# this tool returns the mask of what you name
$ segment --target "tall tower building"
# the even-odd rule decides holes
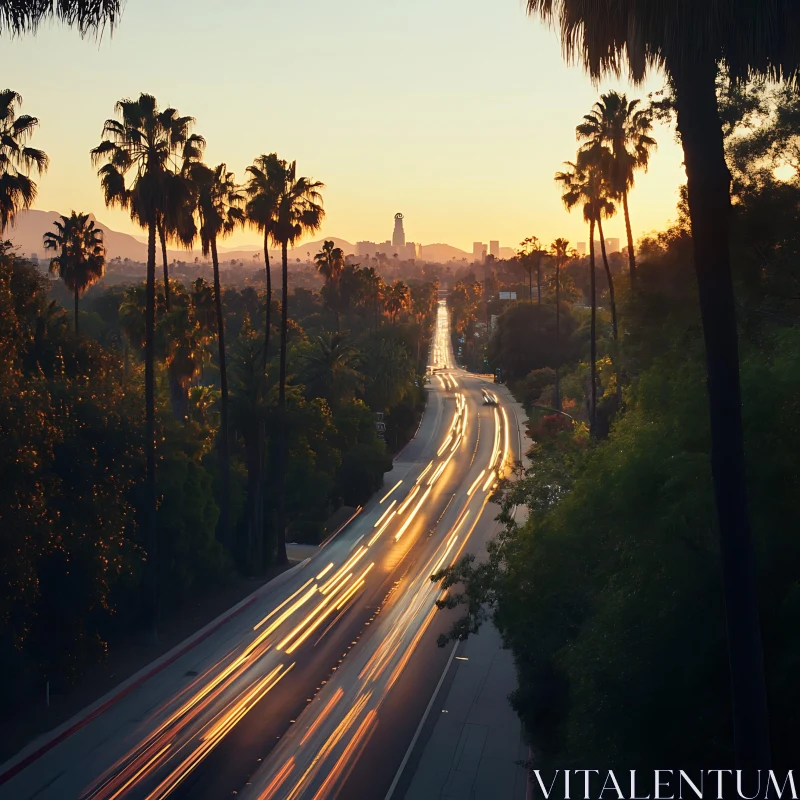
[[[489,254],[493,256],[499,260],[500,254],[500,248],[499,241],[495,240],[490,240],[489,245]]]
[[[405,246],[405,236],[403,224],[403,213],[395,213],[395,222],[392,240],[392,246],[402,248]]]
[[[484,259],[485,247],[482,242],[473,242],[473,262],[482,262]]]

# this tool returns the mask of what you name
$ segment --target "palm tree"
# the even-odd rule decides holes
[[[317,253],[314,257],[315,264],[318,271],[324,278],[328,287],[334,307],[336,322],[336,331],[338,334],[340,325],[339,312],[339,291],[341,274],[345,266],[345,255],[343,250],[335,245],[334,241],[325,241],[321,252]]]
[[[288,441],[284,424],[286,400],[286,364],[288,329],[288,247],[304,235],[318,230],[324,216],[320,191],[324,187],[324,183],[305,177],[296,177],[296,163],[279,160],[275,175],[276,191],[276,212],[270,236],[274,243],[281,246],[282,266],[282,287],[279,377],[279,412],[281,420],[279,495],[280,501],[276,559],[278,563],[285,564],[287,560],[285,543],[286,525],[285,505],[286,501],[286,475],[288,452]]]
[[[374,312],[375,332],[377,332],[379,325],[379,317],[384,286],[383,280],[374,267],[366,267],[359,272],[359,279],[361,286],[361,292],[365,307],[372,306]]]
[[[332,284],[337,285],[343,269],[345,265],[345,258],[344,251],[340,248],[335,246],[334,241],[325,241],[321,252],[317,253],[314,257],[315,264],[318,271],[326,281]]]
[[[27,115],[16,116],[22,102],[22,97],[15,91],[7,89],[0,91],[0,233],[4,232],[20,210],[30,208],[36,197],[37,189],[36,183],[29,177],[29,172],[34,171],[40,174],[46,171],[49,160],[44,152],[26,145],[39,123],[37,118]]]
[[[596,428],[597,381],[596,352],[596,289],[594,233],[597,216],[596,206],[600,191],[601,176],[596,168],[567,161],[568,171],[556,173],[555,180],[562,184],[562,201],[568,210],[582,203],[584,220],[589,224],[590,292],[591,315],[590,330],[590,431],[594,435]]]
[[[517,259],[529,277],[529,299],[532,304],[532,277],[534,270],[537,275],[537,303],[541,303],[541,265],[542,257],[547,254],[547,251],[542,249],[541,243],[536,236],[530,236],[521,242],[520,247],[517,253]]]
[[[553,259],[555,267],[556,328],[557,360],[555,371],[555,394],[554,403],[556,410],[561,411],[560,386],[560,378],[559,374],[561,354],[560,335],[560,308],[561,270],[568,261],[575,256],[575,251],[570,249],[568,240],[561,238],[556,238],[550,247],[550,254]]]
[[[127,208],[133,220],[148,231],[148,242],[145,335],[146,481],[146,520],[148,563],[148,596],[145,602],[145,610],[154,638],[157,630],[158,601],[155,461],[155,407],[154,384],[156,234],[158,222],[166,212],[163,189],[166,175],[177,171],[189,142],[201,150],[204,143],[201,137],[189,133],[195,120],[190,117],[180,117],[174,109],[159,111],[155,97],[142,93],[137,100],[123,99],[117,103],[115,109],[119,117],[106,120],[103,127],[101,143],[91,151],[92,164],[104,162],[98,172],[107,206]]]
[[[638,108],[640,101],[636,99],[628,101],[626,95],[611,91],[602,96],[577,128],[578,140],[586,140],[590,145],[607,145],[610,151],[609,166],[609,183],[616,196],[622,201],[627,237],[631,287],[635,286],[636,266],[628,203],[628,194],[634,183],[635,170],[647,168],[651,151],[656,148],[656,142],[652,135],[652,116],[649,110]]]
[[[795,43],[800,10],[794,0],[764,0],[758,3],[700,0],[690,3],[658,3],[630,0],[527,0],[527,9],[559,27],[567,56],[581,60],[596,80],[606,73],[619,73],[622,59],[626,56],[632,80],[642,82],[648,66],[663,66],[673,85],[687,176],[687,193],[706,350],[711,440],[711,462],[719,527],[737,763],[740,767],[767,768],[770,763],[769,729],[754,555],[748,510],[741,412],[737,327],[730,259],[730,183],[716,93],[716,79],[720,65],[735,79],[763,75],[796,79],[800,70],[800,54]]]
[[[157,220],[157,231],[161,248],[166,312],[171,311],[171,293],[169,281],[167,242],[170,239],[187,248],[191,245],[196,233],[192,217],[193,205],[192,188],[186,174],[189,165],[202,157],[202,139],[190,137],[184,148],[182,162],[179,172],[166,171],[164,177],[162,210]]]
[[[271,282],[271,272],[268,245],[271,237],[275,242],[274,232],[277,221],[277,201],[283,182],[285,163],[280,160],[275,152],[268,155],[261,154],[246,170],[250,177],[244,189],[248,198],[246,209],[246,215],[249,222],[263,234],[263,243],[266,279],[266,315],[263,354],[263,369],[267,365],[271,324],[272,287]]]
[[[598,177],[596,184],[597,194],[593,205],[595,212],[602,257],[609,291],[609,301],[612,318],[612,330],[614,341],[618,340],[618,327],[613,279],[610,271],[602,223],[603,218],[610,218],[617,212],[612,198],[614,191],[611,181],[612,157],[610,151],[604,145],[597,143],[590,143],[579,151],[577,164],[594,171]]]
[[[341,334],[337,332],[332,334],[324,334],[318,337],[315,343],[315,347],[306,358],[307,366],[307,388],[317,396],[325,398],[333,407],[352,399],[356,391],[363,387],[364,377],[358,370],[359,352],[349,344]]]
[[[59,2],[43,2],[39,0],[14,0],[2,4],[0,11],[0,30],[15,35],[36,31],[40,23],[54,18],[72,27],[76,27],[82,36],[100,31],[107,25],[113,29],[116,25],[123,5],[121,0],[59,0]]]
[[[224,321],[217,241],[231,234],[236,227],[245,224],[244,197],[235,182],[233,173],[228,171],[224,163],[212,169],[200,162],[192,162],[187,169],[192,183],[202,251],[204,257],[211,256],[212,261],[220,376],[221,400],[220,435],[220,455],[222,486],[222,498],[219,524],[220,538],[226,545],[230,545],[229,529],[230,519],[230,470],[228,394]]]
[[[82,214],[72,211],[70,218],[63,215],[54,224],[56,231],[49,231],[44,234],[43,241],[44,249],[59,252],[50,262],[50,272],[60,277],[69,291],[74,294],[74,316],[76,337],[79,335],[79,297],[93,284],[103,276],[105,264],[105,249],[103,241],[103,231],[95,226],[95,222],[89,218],[89,214]]]
[[[393,324],[396,324],[396,317],[398,312],[408,307],[410,299],[410,291],[407,285],[401,280],[396,281],[384,291],[384,300],[386,311],[390,314]]]
[[[239,336],[232,347],[231,372],[232,382],[231,405],[231,426],[240,436],[244,446],[247,475],[247,484],[244,537],[238,548],[239,556],[249,574],[260,574],[267,565],[269,554],[264,546],[267,529],[264,514],[264,475],[267,452],[267,424],[270,416],[269,389],[261,351],[264,343],[252,326],[250,319],[246,314]]]

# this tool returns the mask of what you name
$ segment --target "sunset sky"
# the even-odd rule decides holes
[[[524,237],[587,239],[579,212],[566,213],[552,175],[575,154],[574,128],[603,89],[616,88],[642,98],[664,85],[657,73],[641,88],[614,79],[594,87],[579,66],[565,66],[556,33],[525,14],[520,0],[409,0],[401,4],[380,0],[238,0],[226,4],[209,0],[128,0],[118,31],[98,43],[56,26],[42,28],[38,35],[4,43],[0,58],[5,83],[24,96],[24,112],[39,117],[41,125],[32,143],[51,156],[51,170],[41,179],[36,208],[67,213],[72,209],[92,212],[113,228],[138,234],[123,212],[106,210],[88,153],[99,141],[103,119],[113,115],[114,101],[146,91],[197,119],[196,131],[206,137],[208,163],[226,162],[239,178],[257,153],[276,151],[284,158],[297,160],[299,173],[324,181],[327,216],[322,232],[352,241],[390,239],[394,212],[404,212],[407,239],[423,243],[445,242],[470,251],[473,240],[499,239],[502,246],[514,246]],[[634,235],[662,228],[674,217],[678,186],[684,179],[681,153],[671,129],[656,128],[659,145],[648,173],[639,175],[630,201]],[[625,238],[621,217],[608,223],[606,236]],[[230,244],[258,243],[257,234],[244,230]]]

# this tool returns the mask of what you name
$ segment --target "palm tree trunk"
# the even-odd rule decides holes
[[[617,341],[618,335],[617,316],[613,280],[610,271],[607,255],[601,219],[598,217],[597,223],[600,240],[602,257],[608,285],[609,295],[609,301],[611,309],[612,321],[612,331],[614,340]]]
[[[596,352],[596,287],[594,241],[594,231],[595,221],[592,217],[590,224],[590,293],[591,312],[590,337],[590,435],[596,435],[596,391],[597,385]]]
[[[288,320],[288,243],[284,240],[281,244],[282,250],[282,296],[280,352],[279,383],[279,422],[280,428],[279,457],[279,506],[277,540],[276,563],[283,565],[288,562],[286,546],[286,474],[288,466],[288,440],[285,421],[286,356],[287,352]]]
[[[555,408],[560,411],[561,410],[560,391],[560,378],[559,373],[561,358],[560,335],[560,261],[556,258],[555,270],[556,288],[556,347],[557,345],[555,376]]]
[[[79,335],[79,292],[76,284],[74,291],[74,319],[75,331],[76,339]]]
[[[211,246],[218,339],[221,395],[220,440],[220,461],[222,485],[222,491],[220,515],[218,527],[219,538],[226,546],[230,546],[230,479],[228,405],[228,391],[224,327],[224,321],[219,270],[219,264],[216,239],[212,237]]]
[[[158,225],[158,232],[162,253],[165,302],[166,311],[170,312],[170,294],[167,249],[166,242],[166,236],[163,221],[159,220]]]
[[[186,394],[186,389],[174,375],[168,375],[172,410],[174,418],[179,421],[185,421],[187,415],[186,410],[187,403]],[[157,224],[157,232],[159,237],[162,255],[165,302],[166,313],[169,313],[171,306],[166,240],[166,236],[163,221],[159,220]]]
[[[157,637],[158,623],[158,590],[159,578],[158,573],[157,502],[155,472],[155,410],[154,387],[155,305],[156,229],[155,222],[148,224],[148,254],[146,284],[145,347],[145,393],[146,427],[145,447],[146,463],[145,510],[146,530],[147,566],[145,581],[145,595],[143,603],[144,621],[150,637],[154,642]]]
[[[711,60],[682,68],[667,66],[674,79],[678,127],[683,144],[696,271],[706,353],[711,442],[711,463],[719,530],[737,766],[744,769],[769,769],[770,763],[768,710],[758,606],[756,560],[749,523],[741,410],[737,329],[729,247],[730,223],[730,174],[727,168],[715,89],[716,64]]]
[[[247,473],[247,514],[246,541],[243,550],[245,557],[245,566],[248,573],[254,575],[263,572],[265,567],[263,549],[264,531],[263,518],[264,506],[262,493],[263,481],[263,440],[262,427],[260,423],[251,427],[246,443]]]
[[[271,302],[272,298],[271,271],[268,248],[268,234],[265,230],[264,237],[264,249],[266,280],[266,313],[263,360],[264,370],[267,369],[269,344],[271,329]]]
[[[636,277],[636,266],[634,249],[628,203],[628,193],[626,189],[622,194],[623,207],[628,247],[629,269],[631,290],[635,289]]]
[[[537,258],[537,263],[536,267],[537,275],[537,304],[541,304],[541,258],[540,254]]]
[[[529,270],[529,301],[532,305],[532,270]]]

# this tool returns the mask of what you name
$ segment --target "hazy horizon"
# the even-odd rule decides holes
[[[144,91],[198,119],[195,130],[208,139],[207,162],[225,161],[241,181],[254,155],[274,151],[298,162],[298,172],[325,182],[326,221],[315,239],[333,235],[352,242],[390,240],[394,213],[403,211],[407,241],[445,243],[471,253],[473,241],[497,240],[507,248],[534,234],[547,241],[562,235],[574,242],[588,239],[580,212],[566,213],[552,177],[576,151],[574,128],[604,89],[617,88],[642,99],[664,85],[661,76],[653,74],[643,87],[634,90],[623,81],[606,81],[596,88],[580,68],[564,65],[556,33],[526,16],[520,3],[441,0],[395,5],[348,0],[333,7],[318,0],[274,8],[249,0],[223,10],[208,2],[138,0],[127,4],[117,32],[99,41],[81,41],[75,32],[47,25],[38,35],[9,41],[0,57],[11,87],[24,97],[23,112],[40,118],[40,126],[31,143],[51,156],[50,172],[40,178],[36,210],[90,211],[118,231],[142,235],[122,210],[105,208],[89,154],[117,100]],[[648,172],[639,174],[630,201],[634,236],[665,227],[674,218],[678,187],[684,180],[682,156],[671,128],[656,126],[657,149]],[[221,48],[218,23],[224,18],[239,38],[229,51],[207,56]],[[249,247],[259,240],[256,232],[244,230],[225,242],[226,247]],[[624,225],[620,215],[605,224],[606,237],[624,239]],[[158,59],[145,59],[141,42],[147,40]],[[58,75],[47,65],[59,63]],[[83,87],[77,94],[62,88]]]

